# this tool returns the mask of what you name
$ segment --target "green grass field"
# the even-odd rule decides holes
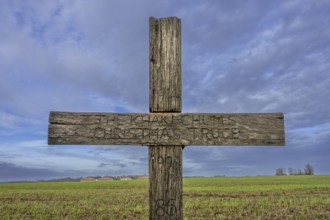
[[[330,176],[276,176],[272,177],[229,177],[207,178],[185,178],[183,186],[184,219],[330,219]],[[128,181],[93,182],[25,183],[0,184],[0,219],[148,219],[148,180],[133,180]]]

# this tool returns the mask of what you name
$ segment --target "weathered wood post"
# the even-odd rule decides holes
[[[150,18],[150,41],[149,49],[150,79],[149,104],[151,113],[181,112],[182,108],[181,93],[181,23],[180,19],[173,17],[158,19]],[[149,176],[150,182],[149,197],[150,208],[149,215],[150,219],[183,219],[182,206],[182,145],[165,146],[149,146]]]

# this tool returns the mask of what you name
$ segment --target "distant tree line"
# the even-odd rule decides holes
[[[277,168],[276,171],[275,175],[277,176],[292,175],[314,175],[314,169],[312,165],[308,163],[308,164],[305,165],[304,169],[299,169],[291,168],[291,167],[286,170],[286,168]]]

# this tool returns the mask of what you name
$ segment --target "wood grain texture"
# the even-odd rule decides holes
[[[181,23],[180,19],[174,17],[157,19],[152,17],[150,19],[150,32],[149,41],[150,39],[149,53],[150,63],[149,61],[150,81],[149,101],[150,103],[150,112],[181,112],[182,107],[181,94]]]
[[[149,192],[150,196],[149,200],[150,206],[149,213],[150,219],[156,219],[161,220],[174,219],[172,220],[182,219],[183,215],[182,210],[182,146],[154,146],[149,148],[149,168],[150,188]]]
[[[228,114],[184,113],[140,113],[134,114],[98,113],[80,113],[58,112],[50,112],[50,119],[48,140],[49,144],[76,144],[107,145],[183,145],[216,145],[220,146],[239,145],[284,145],[284,117],[282,113]]]
[[[180,19],[173,17],[158,19],[150,18],[150,50],[149,54],[150,58],[149,64],[150,68],[149,101],[149,106],[150,112],[181,112],[182,108],[181,79],[181,23]],[[168,142],[159,142],[159,146],[149,146],[149,200],[150,204],[149,219],[157,220],[164,219],[183,220],[182,205],[182,144],[178,142],[176,146],[166,146]],[[174,132],[172,138],[168,137],[167,140],[174,139]],[[162,129],[162,134],[166,130]]]

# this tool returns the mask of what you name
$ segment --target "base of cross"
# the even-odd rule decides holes
[[[149,191],[149,216],[157,216],[153,219],[182,219],[183,215],[182,208],[182,146],[150,146],[149,149],[149,182],[150,186]]]
[[[172,219],[179,220],[183,218],[182,203],[182,150],[184,146],[193,145],[257,145],[261,146],[272,145],[284,145],[285,141],[284,128],[284,117],[282,113],[228,114],[222,114],[180,113],[182,108],[181,85],[181,24],[180,19],[174,17],[157,19],[150,17],[150,47],[149,51],[150,61],[150,82],[149,99],[150,113],[127,114],[105,113],[85,113],[51,112],[49,121],[48,144],[130,145],[149,145],[149,175],[150,181],[149,200],[150,206],[149,219]]]

